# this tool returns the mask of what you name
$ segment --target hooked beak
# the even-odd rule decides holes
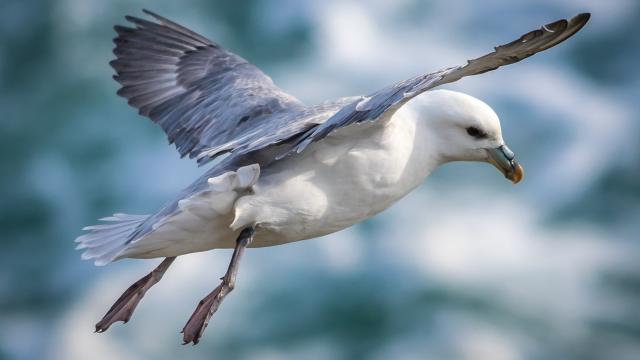
[[[515,159],[514,153],[505,145],[494,148],[486,149],[489,156],[489,162],[501,171],[504,175],[504,176],[515,184],[521,181],[524,176],[524,169]]]

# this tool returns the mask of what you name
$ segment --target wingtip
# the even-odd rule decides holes
[[[543,29],[554,32],[558,31],[562,32],[566,29],[570,29],[571,32],[574,33],[581,29],[588,21],[591,17],[591,13],[585,12],[586,13],[581,13],[569,19],[561,19],[544,25]]]
[[[576,24],[580,27],[584,26],[589,20],[592,14],[588,12],[584,12],[577,15],[573,17],[570,21],[570,23],[575,24]]]
[[[589,12],[583,12],[585,13],[581,13],[575,16],[574,18],[579,19],[583,19],[584,21],[588,21],[590,19],[591,15],[591,13]]]
[[[158,19],[159,15],[152,11],[145,8],[143,8],[142,11],[143,13],[153,17]]]
[[[134,23],[136,23],[143,20],[139,18],[139,17],[131,15],[125,15],[124,17],[126,21]],[[143,13],[152,17],[156,18],[159,16],[158,15],[151,11],[143,8],[142,11]]]
[[[129,22],[135,23],[141,20],[141,19],[135,16],[129,15],[125,15],[125,20]]]

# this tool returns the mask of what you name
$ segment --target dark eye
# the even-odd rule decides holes
[[[476,127],[471,126],[473,127],[468,127],[466,130],[469,135],[475,138],[479,138],[478,139],[487,137],[487,134],[485,133],[481,130]]]

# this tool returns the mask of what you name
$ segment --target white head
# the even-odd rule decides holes
[[[503,140],[498,116],[487,104],[478,99],[462,93],[446,90],[428,91],[412,100],[410,105],[418,112],[419,122],[427,126],[427,131],[430,135],[428,140],[435,142],[441,162],[460,161],[477,161],[488,162],[494,165],[510,180],[515,183],[519,182],[523,176],[523,169],[515,160],[514,156]]]

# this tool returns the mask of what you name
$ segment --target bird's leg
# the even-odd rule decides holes
[[[221,278],[222,282],[208,295],[200,301],[196,309],[182,330],[183,336],[183,344],[185,345],[192,342],[194,345],[198,343],[206,328],[211,317],[217,310],[225,297],[234,289],[236,276],[239,263],[246,247],[252,242],[255,229],[251,227],[243,229],[236,241],[236,245],[229,265],[226,274]]]
[[[101,333],[105,331],[114,323],[118,321],[128,322],[138,304],[148,290],[154,285],[161,280],[164,274],[176,257],[167,257],[151,272],[130,286],[118,299],[99,322],[95,326],[95,332]]]

